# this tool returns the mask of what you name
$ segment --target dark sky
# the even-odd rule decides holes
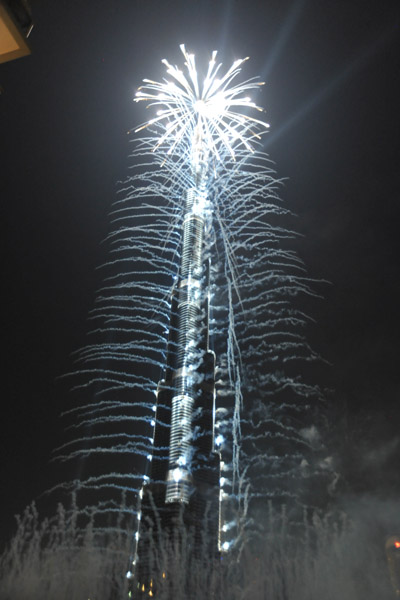
[[[101,277],[96,268],[105,258],[105,247],[101,243],[109,228],[107,213],[116,194],[117,182],[127,176],[128,130],[143,120],[143,109],[131,100],[143,77],[158,79],[163,75],[161,57],[180,62],[179,43],[207,59],[212,49],[218,49],[225,65],[238,57],[251,56],[245,70],[248,76],[260,74],[267,84],[256,101],[265,107],[271,127],[267,147],[281,177],[289,177],[282,194],[291,209],[298,214],[298,231],[305,236],[296,245],[312,276],[332,282],[322,288],[325,299],[312,305],[311,312],[317,323],[308,332],[313,345],[332,365],[325,384],[336,388],[333,401],[341,410],[346,405],[350,419],[379,422],[378,445],[394,439],[399,425],[399,231],[399,11],[394,0],[215,1],[93,0],[31,0],[35,26],[31,36],[32,55],[0,66],[0,137],[1,159],[0,192],[3,220],[3,367],[0,483],[2,508],[0,538],[7,534],[13,513],[19,512],[49,484],[48,460],[62,433],[58,415],[66,404],[55,378],[72,368],[70,354],[85,342],[88,315]]]

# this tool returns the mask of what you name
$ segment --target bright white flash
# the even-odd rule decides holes
[[[219,160],[221,146],[225,148],[233,159],[235,158],[235,146],[241,145],[251,152],[253,151],[250,140],[258,137],[270,126],[263,121],[243,113],[242,110],[253,109],[262,111],[247,94],[264,83],[251,78],[240,84],[232,85],[233,81],[241,71],[241,66],[246,59],[240,59],[234,62],[224,75],[220,73],[222,64],[216,64],[217,51],[213,52],[205,78],[199,82],[194,55],[186,52],[184,45],[179,46],[185,58],[186,75],[176,66],[170,65],[166,59],[162,61],[170,78],[159,82],[145,79],[144,84],[136,94],[135,101],[148,101],[149,105],[157,107],[156,115],[137,129],[136,132],[155,124],[164,126],[154,150],[166,142],[168,154],[172,154],[181,141],[189,142],[192,152],[192,161],[204,161],[210,155]]]
[[[223,441],[224,441],[224,437],[220,434],[216,437],[215,442],[215,444],[218,446],[222,445]]]
[[[172,474],[173,476],[174,481],[177,483],[182,479],[182,474],[183,476],[182,470],[179,468],[175,468]]]

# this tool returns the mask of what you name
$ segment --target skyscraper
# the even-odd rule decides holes
[[[172,292],[167,356],[163,379],[159,382],[155,409],[153,447],[150,470],[141,493],[140,526],[137,535],[135,584],[138,591],[152,595],[159,548],[177,540],[178,544],[188,535],[191,555],[195,557],[205,556],[210,560],[217,557],[220,549],[220,457],[215,434],[216,397],[215,390],[215,356],[209,345],[210,279],[210,263],[205,240],[212,217],[212,204],[208,196],[212,181],[216,176],[215,164],[226,152],[233,159],[235,142],[252,150],[246,138],[255,137],[251,127],[264,123],[236,112],[237,107],[255,107],[248,97],[241,97],[242,92],[260,85],[251,80],[243,86],[228,87],[243,61],[236,61],[220,81],[216,77],[217,71],[214,52],[203,84],[199,85],[193,56],[181,46],[189,73],[188,79],[176,68],[163,61],[175,81],[162,83],[147,81],[137,95],[137,100],[145,100],[163,107],[143,128],[167,119],[167,125],[154,149],[164,142],[172,144],[168,153],[172,153],[180,139],[187,138],[187,163],[190,179],[182,212],[179,275]],[[173,576],[171,572],[162,573],[167,579]]]
[[[153,453],[148,482],[144,485],[141,506],[141,522],[137,551],[137,585],[146,591],[153,577],[154,561],[154,545],[164,545],[173,537],[190,536],[194,556],[206,553],[210,560],[217,557],[219,549],[220,504],[219,499],[220,457],[215,441],[215,356],[209,347],[209,260],[204,260],[204,242],[206,191],[202,175],[203,165],[198,177],[198,185],[187,193],[182,229],[181,261],[178,280],[171,299],[171,313],[167,360],[164,377],[159,383],[156,402]]]

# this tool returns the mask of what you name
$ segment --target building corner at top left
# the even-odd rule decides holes
[[[0,0],[0,63],[4,63],[31,54],[31,50],[28,39],[33,28],[33,23],[31,9],[27,0]]]

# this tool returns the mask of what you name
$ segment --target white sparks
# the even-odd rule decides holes
[[[263,84],[253,78],[237,85],[230,85],[240,72],[242,64],[248,59],[237,59],[224,75],[217,77],[222,65],[215,62],[217,51],[213,52],[204,81],[199,82],[194,55],[186,52],[184,45],[179,46],[186,60],[187,75],[164,59],[163,63],[171,80],[164,79],[162,83],[146,79],[136,95],[135,101],[148,101],[150,106],[159,107],[155,116],[135,130],[139,131],[152,125],[159,124],[164,127],[153,150],[157,150],[165,142],[168,148],[168,154],[172,154],[181,140],[187,140],[192,150],[192,162],[194,169],[210,155],[220,161],[220,145],[226,148],[233,159],[235,158],[235,147],[241,145],[252,153],[251,140],[259,136],[270,126],[263,121],[239,112],[243,109],[250,109],[262,110],[245,94]]]

